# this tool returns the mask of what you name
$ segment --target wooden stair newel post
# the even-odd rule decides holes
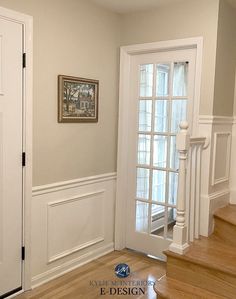
[[[177,136],[176,145],[179,155],[179,175],[178,182],[177,205],[177,212],[176,223],[174,227],[173,234],[173,241],[169,248],[170,251],[180,254],[184,254],[189,246],[188,242],[187,233],[187,229],[185,216],[186,210],[186,177],[187,157],[190,144],[190,136],[188,133],[188,124],[185,120],[180,123],[180,131]]]

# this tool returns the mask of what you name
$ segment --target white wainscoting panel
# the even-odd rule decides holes
[[[3,231],[4,225],[3,208],[1,199],[3,198],[3,175],[4,171],[2,165],[4,165],[3,162],[4,157],[3,154],[3,114],[4,113],[0,112],[0,166],[1,164],[0,171],[0,263],[2,263],[3,259]]]
[[[116,173],[111,173],[97,176],[43,186],[33,187],[32,217],[32,283],[33,287],[37,286],[96,258],[114,250],[114,219],[115,199],[116,177]]]
[[[230,203],[232,204],[236,204],[236,153],[236,116],[234,119],[232,133],[232,149],[231,154],[230,173],[230,193],[231,191],[230,198]]]
[[[203,156],[201,178],[201,194],[200,213],[201,217],[200,226],[200,235],[207,236],[212,233],[213,225],[213,214],[216,209],[227,204],[229,201],[229,172],[231,145],[231,140],[233,117],[217,116],[201,115],[199,118],[199,135],[210,139],[210,145],[207,149],[203,151]]]
[[[48,261],[49,263],[59,259],[100,242],[104,241],[104,194],[105,190],[104,190],[94,192],[72,197],[62,200],[51,202],[48,203],[48,228],[47,230],[48,234],[47,238],[48,244]],[[76,227],[76,234],[74,233]]]
[[[230,156],[231,148],[231,132],[215,132],[214,134],[213,155],[213,163],[212,180],[212,184],[213,186],[217,184],[229,181]]]

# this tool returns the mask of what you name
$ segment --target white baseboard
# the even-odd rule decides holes
[[[209,194],[209,197],[210,201],[214,201],[218,200],[220,205],[221,202],[223,204],[227,202],[228,202],[229,198],[230,190],[228,189],[223,189],[225,190],[220,190],[220,191]],[[219,200],[220,199],[222,200]]]
[[[32,278],[32,288],[35,288],[41,285],[61,276],[69,272],[90,262],[109,253],[114,251],[114,243],[111,243],[105,246],[89,252],[83,255],[78,258],[71,260],[43,273]]]

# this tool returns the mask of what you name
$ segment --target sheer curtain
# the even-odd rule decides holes
[[[182,120],[186,120],[187,116],[187,98],[186,100],[187,92],[187,87],[188,81],[187,83],[188,73],[188,62],[175,62],[174,65],[173,87],[173,96],[175,97],[179,97],[178,99],[174,98],[172,101],[172,120],[171,131],[175,133],[179,131],[179,124]]]
[[[177,62],[175,63],[174,64],[174,71],[173,90],[173,96],[186,96],[187,94],[187,82],[188,62]]]
[[[136,207],[136,231],[141,232],[148,232],[148,204],[141,202],[137,202]]]

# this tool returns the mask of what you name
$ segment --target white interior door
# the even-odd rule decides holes
[[[168,248],[172,238],[173,228],[175,223],[178,176],[178,156],[176,150],[176,135],[179,129],[180,120],[188,120],[191,128],[194,88],[194,81],[196,54],[196,49],[189,49],[138,55],[133,55],[131,63],[130,93],[129,112],[129,120],[127,152],[129,164],[128,171],[128,185],[126,241],[126,247],[156,256],[163,257],[162,251]]]
[[[5,20],[0,18],[0,299],[21,288],[22,284],[21,272],[22,272],[21,250],[22,244],[22,194],[23,190],[22,163],[22,95],[23,91],[22,86],[22,75],[23,71],[22,64],[22,56],[23,42],[22,25],[16,22]]]

